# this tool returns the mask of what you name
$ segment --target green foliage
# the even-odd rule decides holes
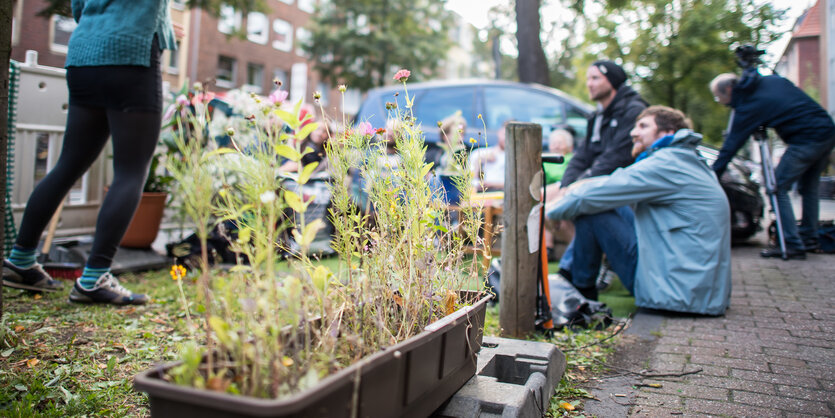
[[[733,72],[737,70],[733,55],[733,47],[739,44],[752,43],[762,48],[779,37],[774,26],[783,18],[784,12],[767,3],[750,0],[718,0],[712,1],[682,0],[671,2],[664,0],[634,0],[625,4],[616,12],[610,12],[598,18],[587,32],[588,50],[597,52],[596,56],[623,60],[627,72],[631,74],[644,98],[652,104],[662,104],[679,109],[692,118],[695,130],[704,133],[706,142],[721,143],[721,133],[726,124],[728,112],[726,108],[715,104],[707,86],[714,76],[724,72]],[[638,35],[629,36],[630,31]]]
[[[308,27],[311,32],[310,41],[302,46],[316,62],[315,67],[327,81],[334,85],[347,84],[363,91],[389,83],[391,76],[397,68],[412,68],[412,82],[430,78],[435,74],[450,45],[445,28],[450,28],[451,16],[443,6],[443,0],[333,0],[325,3],[312,17]]]

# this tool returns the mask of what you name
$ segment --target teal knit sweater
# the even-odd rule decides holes
[[[150,66],[150,52],[154,34],[158,37],[159,44],[162,49],[176,50],[175,38],[171,24],[167,0],[71,0],[73,16],[78,24],[70,38],[65,66],[90,66],[131,65]]]

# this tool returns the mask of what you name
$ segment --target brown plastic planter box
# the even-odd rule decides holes
[[[320,383],[306,391],[282,399],[263,399],[239,396],[175,385],[162,379],[165,371],[175,366],[175,363],[160,366],[137,375],[134,382],[135,389],[149,394],[152,416],[181,418],[192,416],[204,418],[220,417],[425,417],[432,413],[468,381],[475,374],[478,354],[481,345],[487,302],[491,296],[485,296],[469,307],[463,308],[426,327],[421,334],[370,356],[324,379]]]

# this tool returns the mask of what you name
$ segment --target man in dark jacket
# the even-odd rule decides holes
[[[776,75],[762,76],[755,69],[747,70],[741,79],[736,75],[729,73],[718,75],[709,86],[717,101],[734,109],[731,126],[713,168],[720,179],[731,159],[759,126],[772,127],[788,146],[776,169],[776,197],[789,258],[806,259],[805,251],[817,249],[819,206],[819,178],[828,163],[828,157],[835,144],[835,125],[831,117],[820,105],[789,81]],[[796,182],[802,198],[802,222],[798,229],[788,192]],[[761,252],[762,257],[782,257],[781,248],[770,248]]]
[[[565,172],[560,184],[561,189],[553,197],[560,197],[568,185],[585,178],[609,174],[618,168],[633,163],[631,131],[639,114],[646,108],[647,104],[635,90],[625,84],[627,77],[623,69],[612,61],[604,60],[593,63],[587,73],[587,88],[591,99],[598,103],[597,109],[589,118],[586,139],[578,147]],[[580,225],[598,225],[586,231],[582,226],[575,230],[575,237],[560,261],[560,273],[571,281],[583,295],[590,299],[597,299],[596,279],[601,263],[599,249],[601,240],[616,240],[629,250],[622,253],[629,257],[637,257],[637,243],[633,225],[634,216],[629,206],[585,216],[588,220]],[[625,280],[631,283],[634,276],[634,263],[609,256],[609,261],[614,271]]]

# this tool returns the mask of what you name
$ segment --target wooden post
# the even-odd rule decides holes
[[[528,252],[528,234],[526,223],[530,211],[537,202],[531,194],[529,187],[534,176],[541,168],[542,138],[542,128],[539,124],[511,122],[506,126],[506,164],[503,209],[504,228],[501,242],[502,268],[500,287],[500,324],[503,336],[521,337],[533,332],[535,327],[535,319],[537,283],[538,254]]]

